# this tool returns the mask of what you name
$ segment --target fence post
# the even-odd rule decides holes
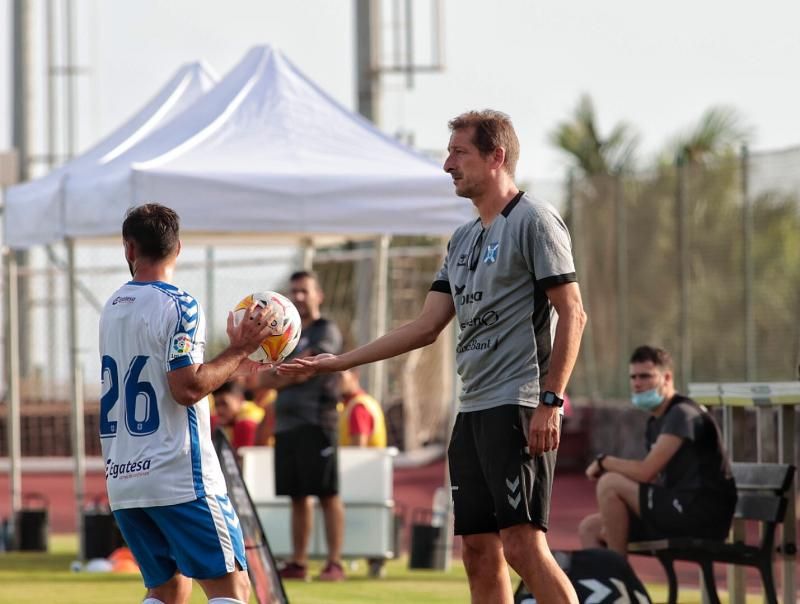
[[[584,231],[581,204],[576,199],[574,170],[570,169],[568,173],[567,184],[567,204],[570,221],[569,227],[573,243],[573,253],[578,279],[582,289],[583,305],[589,319],[584,331],[581,349],[581,355],[585,362],[585,390],[593,400],[598,400],[600,396],[597,380],[597,370],[594,345],[593,330],[593,325],[590,312],[591,302],[589,291],[589,272],[586,266],[584,248],[585,235]]]
[[[629,308],[628,254],[627,231],[627,212],[624,193],[624,182],[622,174],[618,173],[614,177],[616,233],[617,311],[617,337],[618,343],[617,396],[625,397],[628,389],[627,364],[629,349],[629,322],[628,318]]]
[[[746,362],[746,381],[751,382],[757,380],[757,364],[754,313],[753,282],[754,276],[753,241],[754,230],[752,201],[749,194],[749,148],[744,144],[741,149],[741,186],[743,225],[743,263],[744,281],[743,304],[743,319]]]
[[[676,159],[676,175],[677,179],[676,194],[676,223],[678,252],[677,256],[678,286],[679,302],[678,329],[680,357],[680,389],[685,389],[692,379],[691,370],[692,364],[691,349],[692,351],[689,311],[690,266],[689,257],[689,239],[686,196],[687,190],[687,159],[684,153],[680,152]]]

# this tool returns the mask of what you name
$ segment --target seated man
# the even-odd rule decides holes
[[[219,427],[223,428],[235,452],[241,446],[252,446],[256,444],[256,431],[264,416],[264,411],[252,402],[245,400],[243,387],[238,381],[229,381],[221,385],[217,390],[213,391],[213,413],[211,417],[211,425],[212,431]]]
[[[605,546],[626,557],[628,542],[669,537],[691,536],[705,538],[725,538],[729,529],[736,502],[736,490],[718,426],[712,416],[695,402],[675,392],[671,357],[663,349],[641,346],[634,351],[630,360],[630,376],[633,405],[650,413],[645,434],[648,453],[643,460],[624,459],[600,454],[586,470],[589,479],[598,479],[597,490],[599,512],[586,517],[579,526],[579,535],[584,548]]]

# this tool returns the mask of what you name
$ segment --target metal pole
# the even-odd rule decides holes
[[[752,200],[749,193],[749,150],[746,145],[741,148],[741,187],[743,214],[743,249],[744,293],[743,307],[744,319],[744,336],[746,360],[746,381],[751,382],[757,380],[757,363],[753,289],[754,277],[753,241],[754,229]]]
[[[692,379],[691,336],[689,310],[690,299],[689,294],[689,272],[690,274],[687,205],[686,195],[687,191],[687,164],[685,156],[682,152],[677,158],[676,165],[677,186],[676,191],[676,219],[678,254],[677,273],[679,298],[678,329],[680,357],[680,380],[681,388],[685,389]]]
[[[302,250],[302,266],[304,270],[309,271],[313,270],[313,264],[315,253],[313,239],[309,238],[303,238],[301,242]]]
[[[20,391],[19,338],[18,291],[17,258],[13,250],[5,249],[6,277],[6,290],[5,294],[6,314],[6,328],[5,349],[7,377],[7,430],[9,447],[10,479],[10,496],[12,517],[16,518],[16,513],[21,509],[21,452]],[[15,536],[19,527],[15,527]]]
[[[75,44],[74,33],[74,0],[65,0],[65,73],[65,97],[66,155],[69,160],[74,156],[76,144],[75,95],[75,85],[76,69],[74,63],[74,48]]]
[[[17,149],[19,161],[19,182],[27,181],[30,175],[31,137],[30,131],[31,83],[30,71],[31,57],[30,41],[32,34],[31,6],[29,0],[14,0],[12,5],[13,39],[13,118],[12,141],[13,147]],[[29,279],[25,277],[17,281],[19,336],[18,363],[20,375],[30,375],[32,331],[30,327],[30,311],[28,303]],[[24,250],[14,251],[17,265],[24,267],[28,265],[28,252]]]
[[[57,122],[55,84],[55,76],[54,71],[56,60],[54,3],[49,0],[44,3],[45,17],[46,72],[45,83],[45,93],[47,105],[47,155],[46,162],[49,172],[55,164],[56,152],[56,126]],[[47,298],[46,311],[47,332],[52,338],[62,333],[58,328],[56,317],[56,300],[57,282],[54,270],[48,273],[46,280],[46,294]],[[59,355],[52,355],[51,359],[44,366],[45,372],[44,379],[45,385],[43,393],[48,399],[52,399],[57,391],[54,386],[59,374]],[[49,259],[50,266],[56,267],[53,261]]]
[[[783,581],[783,603],[796,603],[797,588],[796,581],[797,520],[796,515],[796,492],[797,478],[795,474],[790,489],[783,524],[781,530],[781,562]],[[779,463],[790,464],[795,464],[795,437],[796,405],[782,405],[780,409],[779,422]]]
[[[406,89],[413,89],[414,85],[414,41],[413,18],[413,0],[405,0],[405,16],[404,20],[405,30],[405,40],[406,84]]]
[[[627,214],[625,201],[623,175],[617,174],[615,180],[616,253],[617,295],[618,361],[618,375],[617,394],[624,398],[628,390],[628,382],[627,369],[629,349],[629,322],[628,318],[629,308],[629,298],[627,224]]]
[[[79,534],[79,559],[84,561],[85,555],[83,505],[84,504],[85,454],[84,417],[83,383],[81,369],[79,363],[79,332],[77,301],[75,248],[74,239],[66,239],[66,244],[68,267],[68,313],[69,343],[71,379],[72,425],[72,449],[74,465],[74,484],[78,534]]]
[[[27,180],[29,176],[30,144],[29,118],[30,98],[30,48],[31,16],[30,5],[27,0],[13,0],[13,116],[12,144],[19,152],[19,160],[20,182]]]
[[[584,262],[583,217],[581,204],[576,198],[576,185],[574,171],[570,169],[567,180],[567,204],[569,209],[570,221],[569,227],[573,243],[573,251],[578,279],[581,285],[584,309],[590,317],[591,299],[589,292],[589,275]],[[585,385],[586,391],[593,400],[600,400],[600,392],[597,381],[597,368],[594,347],[593,321],[587,323],[583,336],[583,344],[580,351],[585,361]]]
[[[745,413],[744,408],[738,407],[723,406],[723,426],[725,445],[731,461],[735,461],[740,452],[736,444],[742,440],[738,439],[735,429],[737,425],[743,425]],[[729,565],[727,569],[727,581],[730,604],[745,604],[745,589],[743,569],[739,566]],[[731,533],[731,540],[745,542],[745,530],[744,521],[733,519]]]
[[[388,250],[391,238],[385,234],[374,239],[374,252],[373,261],[374,265],[372,285],[373,289],[369,340],[371,341],[386,333],[388,304],[389,262]],[[378,401],[385,400],[385,361],[369,364],[368,379],[368,390]]]
[[[373,0],[356,0],[356,71],[358,102],[358,112],[376,124],[380,124],[380,73],[378,68],[380,53],[380,3]]]

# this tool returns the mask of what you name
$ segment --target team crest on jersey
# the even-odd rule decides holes
[[[170,356],[170,360],[189,353],[192,349],[192,341],[190,336],[185,333],[179,333],[173,336]]]
[[[486,265],[496,263],[499,249],[499,242],[489,243],[486,249],[483,260]]]

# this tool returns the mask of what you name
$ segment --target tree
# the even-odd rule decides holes
[[[681,157],[691,164],[699,164],[715,158],[735,154],[740,146],[748,137],[750,130],[737,110],[731,107],[719,106],[709,108],[701,117],[695,125],[686,132],[677,136],[667,146],[667,161],[671,162],[674,157]]]
[[[607,137],[602,137],[599,131],[598,122],[593,102],[588,95],[583,95],[579,100],[569,120],[560,123],[548,136],[553,145],[570,155],[580,170],[587,176],[615,174],[632,169],[639,138],[637,133],[626,123],[620,123],[615,126]]]

